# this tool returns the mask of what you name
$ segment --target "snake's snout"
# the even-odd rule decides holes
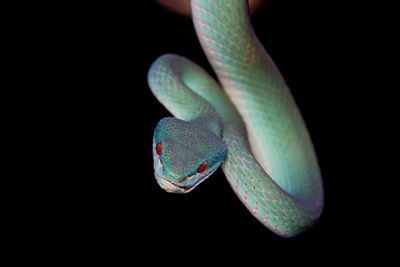
[[[192,187],[188,186],[183,186],[176,183],[168,179],[167,179],[160,177],[160,180],[159,178],[158,182],[161,188],[170,193],[186,193],[191,191],[192,189]]]

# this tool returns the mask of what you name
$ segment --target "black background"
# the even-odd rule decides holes
[[[290,88],[306,122],[314,144],[321,168],[325,191],[325,209],[319,221],[306,232],[292,239],[284,239],[275,235],[258,222],[246,209],[232,191],[220,169],[193,191],[184,195],[169,194],[160,189],[153,176],[152,147],[153,130],[158,121],[169,114],[157,101],[147,85],[146,76],[151,63],[159,56],[166,53],[174,53],[185,56],[198,63],[211,73],[211,69],[199,44],[191,21],[165,10],[152,1],[142,1],[129,4],[101,4],[67,7],[71,12],[54,13],[54,21],[61,14],[63,22],[49,27],[54,34],[48,47],[55,55],[50,64],[57,61],[57,67],[50,71],[57,93],[54,107],[64,110],[53,119],[59,123],[54,132],[62,146],[53,148],[66,154],[54,160],[53,198],[61,201],[44,201],[56,215],[46,224],[56,228],[54,239],[66,238],[79,247],[86,248],[100,247],[115,248],[121,253],[151,251],[156,255],[163,252],[172,257],[195,252],[201,255],[210,252],[215,254],[226,248],[232,255],[252,255],[256,258],[263,258],[275,253],[297,253],[308,260],[308,253],[330,253],[331,245],[341,243],[336,249],[343,255],[353,253],[352,246],[359,242],[363,231],[359,222],[364,214],[362,200],[354,195],[354,186],[363,176],[360,172],[364,163],[359,161],[361,137],[358,130],[362,123],[362,110],[359,105],[361,89],[354,84],[358,74],[354,70],[360,52],[358,39],[363,30],[358,19],[354,19],[354,7],[319,1],[284,1],[268,0],[260,12],[251,18],[256,33],[278,66]]]

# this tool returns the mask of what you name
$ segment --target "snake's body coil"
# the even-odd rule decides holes
[[[221,159],[223,170],[231,187],[242,202],[258,220],[278,235],[286,237],[294,236],[312,225],[321,214],[323,207],[323,190],[319,167],[310,137],[296,104],[283,78],[254,33],[248,15],[246,1],[202,0],[191,0],[191,6],[194,25],[202,47],[218,78],[219,84],[199,66],[185,58],[174,55],[165,55],[156,60],[150,69],[148,77],[150,87],[157,98],[175,117],[188,123],[173,121],[159,125],[156,130],[153,144],[156,175],[161,186],[173,187],[185,192],[190,190],[212,173],[219,164],[217,160]],[[196,142],[190,145],[190,138],[180,137],[182,131],[188,136],[196,136]],[[199,172],[198,165],[204,163],[209,165],[203,174]],[[222,149],[216,137],[221,136],[226,149]],[[162,151],[156,151],[156,145],[162,145]],[[196,147],[195,152],[188,149],[191,145]],[[189,126],[177,133],[178,127],[183,129],[184,125]],[[210,151],[217,151],[216,155],[209,155]]]

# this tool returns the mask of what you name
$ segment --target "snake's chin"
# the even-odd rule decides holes
[[[214,165],[207,170],[200,174],[196,174],[189,178],[188,177],[184,186],[168,178],[164,177],[164,167],[159,156],[155,153],[155,147],[153,144],[154,173],[158,185],[167,192],[172,193],[184,194],[189,192],[193,190],[197,186],[211,175],[221,164],[221,162]]]
[[[195,186],[183,186],[176,183],[168,179],[162,177],[156,174],[155,174],[157,182],[161,188],[170,193],[179,193],[184,194],[182,193],[187,193],[194,189]]]
[[[215,172],[219,165],[218,165],[204,173],[201,177],[197,178],[196,182],[190,185],[186,185],[184,186],[177,183],[167,178],[160,176],[156,170],[155,174],[154,172],[156,180],[161,188],[170,193],[175,193],[182,194],[187,193],[191,191],[210,176],[211,174]]]

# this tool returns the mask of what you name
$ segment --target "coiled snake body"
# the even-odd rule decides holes
[[[218,78],[218,83],[200,67],[186,58],[170,54],[162,56],[153,63],[148,74],[149,85],[154,95],[174,116],[162,119],[156,126],[153,139],[153,154],[156,180],[167,192],[187,193],[208,177],[221,165],[229,183],[236,194],[249,211],[263,224],[275,233],[284,237],[291,237],[303,231],[313,224],[320,215],[323,208],[323,188],[317,159],[306,127],[294,100],[281,74],[257,38],[252,28],[248,14],[247,1],[203,0],[191,0],[193,22],[202,47]]]

